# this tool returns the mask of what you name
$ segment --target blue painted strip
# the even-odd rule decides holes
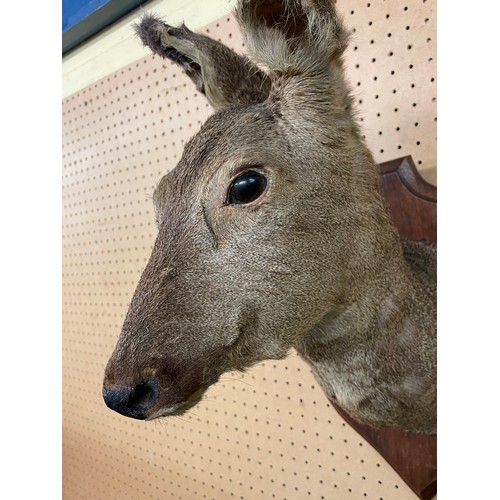
[[[62,32],[64,33],[79,23],[111,0],[62,0]]]

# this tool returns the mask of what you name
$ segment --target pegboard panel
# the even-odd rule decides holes
[[[351,44],[346,56],[347,74],[357,101],[360,119],[367,143],[378,163],[406,155],[411,155],[422,175],[435,183],[436,155],[436,130],[437,126],[436,103],[436,33],[435,2],[431,0],[352,2],[338,0],[337,4],[352,32]]]
[[[150,55],[63,100],[63,491],[65,499],[301,499],[342,499],[407,500],[417,498],[383,459],[335,413],[316,383],[307,365],[293,353],[285,361],[260,363],[244,375],[227,374],[209,390],[204,400],[187,415],[147,423],[124,418],[106,408],[100,396],[104,367],[114,347],[133,291],[149,256],[156,233],[151,198],[157,180],[177,163],[185,144],[212,111],[180,69]],[[348,71],[360,102],[364,131],[378,161],[411,153],[421,169],[435,166],[435,125],[434,80],[434,27],[434,3],[417,1],[360,3],[356,6],[338,0],[348,24],[356,29],[348,58]],[[231,16],[212,23],[204,31],[239,51],[243,48],[238,28]]]

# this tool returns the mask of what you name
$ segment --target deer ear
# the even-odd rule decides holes
[[[235,12],[252,59],[268,67],[271,81],[271,89],[268,102],[278,104],[284,114],[301,117],[300,123],[314,124],[314,130],[325,130],[345,128],[356,132],[355,115],[352,110],[352,97],[344,76],[343,61],[342,56],[348,45],[349,35],[336,11],[332,0],[239,0]]]
[[[252,104],[262,102],[268,97],[271,85],[269,77],[247,58],[239,55],[224,45],[206,36],[192,32],[184,25],[176,28],[168,25],[153,15],[147,13],[135,27],[136,32],[144,45],[149,47],[153,52],[163,58],[169,59],[181,66],[189,77],[193,80],[198,90],[205,95],[215,110],[221,110],[229,107]]]
[[[240,0],[236,8],[235,13],[253,58],[267,66],[270,70],[281,74],[298,75],[316,74],[340,58],[348,44],[349,37],[340,18],[337,14],[332,0]]]

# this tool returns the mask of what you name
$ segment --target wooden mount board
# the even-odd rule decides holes
[[[381,188],[390,210],[394,222],[402,238],[413,240],[425,240],[433,242],[437,242],[437,188],[423,180],[416,168],[411,155],[380,164],[381,182]]]

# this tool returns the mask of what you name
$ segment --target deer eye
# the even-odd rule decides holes
[[[250,203],[260,197],[264,191],[267,185],[267,180],[265,176],[256,171],[247,171],[235,179],[229,188],[228,193],[227,202],[233,205],[242,205]]]

